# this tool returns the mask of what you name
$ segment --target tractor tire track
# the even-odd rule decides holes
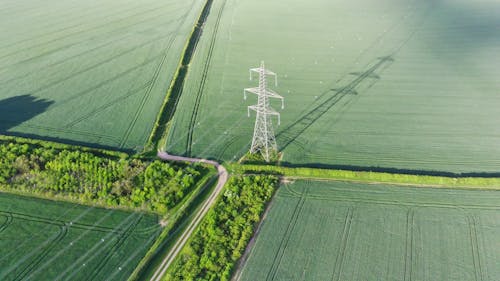
[[[219,10],[210,42],[210,44],[207,56],[205,60],[204,68],[202,74],[200,85],[196,94],[194,106],[191,116],[188,128],[188,134],[186,142],[186,150],[187,156],[191,156],[193,136],[200,104],[207,78],[212,59],[213,51],[214,50],[222,14],[226,4],[226,0],[224,0]],[[201,38],[201,32],[198,38]]]
[[[9,65],[1,66],[0,70],[9,70],[18,65],[22,65],[33,61],[53,54],[62,51],[68,50],[75,46],[88,42],[86,39],[85,41],[81,41],[70,44],[63,46],[41,53],[29,58],[18,61]],[[96,39],[102,37],[106,37],[115,35],[120,30],[125,30],[130,29],[133,25],[122,28],[117,28],[116,30],[112,30],[108,32],[103,35],[94,36],[89,39],[90,40]],[[161,18],[165,15],[159,15],[152,18],[148,18],[145,20],[138,23],[141,23],[149,21],[153,19]],[[122,38],[126,38],[127,36],[131,36],[131,34],[127,34]],[[22,50],[17,52],[18,54],[23,52]],[[118,37],[115,41],[119,41]],[[88,52],[87,48],[84,52]],[[3,72],[5,73],[9,71],[5,71]]]
[[[115,39],[100,45],[93,48],[85,49],[86,50],[77,54],[63,59],[50,64],[43,65],[43,68],[36,69],[23,75],[17,76],[1,82],[0,84],[3,85],[20,79],[24,79],[28,76],[39,71],[41,69],[51,68],[88,54],[100,49],[110,46],[116,43],[124,40],[132,36],[132,34],[126,34]],[[161,36],[158,36],[150,40],[144,42],[130,49],[117,53],[114,55],[106,58],[106,60],[97,62],[97,63],[73,74],[68,77],[73,77],[86,71],[88,71],[101,65],[104,63],[110,62],[115,59],[139,49],[147,45],[171,36],[174,32],[170,32]],[[161,24],[168,24],[178,20],[185,16],[185,13],[183,16],[166,22]],[[141,30],[141,32],[145,32],[147,30]]]
[[[347,213],[345,219],[344,226],[342,234],[340,248],[336,258],[335,263],[334,270],[332,276],[332,280],[340,281],[340,280],[345,260],[345,256],[349,238],[351,232],[354,209],[352,206],[347,209]]]
[[[65,39],[72,36],[78,36],[83,33],[92,31],[108,27],[113,23],[125,21],[130,21],[130,18],[150,13],[158,11],[158,8],[154,8],[139,12],[125,18],[118,19],[113,21],[101,24],[90,29],[81,30],[76,32],[70,33],[60,37],[47,41],[43,43],[39,43],[27,48],[17,50],[0,56],[0,60],[1,59],[36,48]],[[105,36],[109,34],[115,34],[117,30],[126,30],[133,26],[137,25],[139,23],[146,22],[150,20],[150,18],[145,18],[147,19],[141,21],[128,24],[119,28],[113,29],[109,31],[94,37],[99,37]],[[73,46],[89,40],[88,38],[86,39],[75,43],[67,44],[58,48],[59,49]],[[83,22],[82,26],[86,25]]]
[[[74,12],[77,11],[79,16],[84,19],[83,22],[78,23],[41,34],[40,31],[46,31],[51,28],[55,27],[59,27],[63,24],[68,22],[68,18],[59,16],[58,21],[54,21],[47,23],[46,15],[41,17],[42,22],[47,24],[43,25],[41,24],[37,25],[37,30],[40,34],[36,34],[37,38],[48,36],[68,30],[79,28],[88,24],[88,15],[96,15],[95,10],[102,10],[103,6],[93,5],[92,8],[86,9],[83,14],[81,7],[76,5],[73,9],[69,9],[66,7],[62,8],[63,15],[74,20]],[[91,19],[95,22],[99,22],[103,19],[108,18],[114,18],[117,16],[123,16],[127,17],[129,15],[123,15],[126,13],[136,11],[142,4],[135,6],[129,5],[132,3],[139,3],[136,1],[132,1],[128,2],[123,2],[120,7],[125,7],[125,9],[115,9],[110,13],[97,14],[96,18]],[[26,42],[32,41],[32,35],[30,37],[13,42],[6,45],[0,46],[0,50],[14,46]],[[22,36],[31,35],[31,32],[26,32],[18,35]],[[159,6],[158,8],[167,7],[167,5],[163,6]]]
[[[66,226],[62,224],[59,224],[60,230],[58,234],[55,238],[55,239],[47,243],[48,244],[34,260],[34,261],[27,266],[19,273],[16,276],[13,280],[15,281],[19,281],[23,279],[36,268],[36,267],[49,253],[67,234],[68,230]]]
[[[471,251],[473,264],[474,268],[475,280],[478,281],[482,281],[484,276],[482,266],[479,246],[479,242],[477,230],[477,224],[476,219],[474,215],[470,213],[466,215],[469,231],[469,235],[471,246]]]
[[[125,134],[120,143],[120,148],[123,148],[127,142],[134,128],[137,121],[141,114],[146,103],[149,98],[152,91],[159,77],[162,67],[171,48],[177,36],[172,36],[171,40],[169,41],[168,46],[164,52],[161,60],[156,69],[152,79],[153,82],[148,89],[141,102],[138,109],[137,109],[132,121],[129,125],[125,133]],[[173,34],[177,34],[179,30],[184,24],[188,16],[185,16],[181,23],[177,25],[176,31]],[[191,7],[186,14],[194,7],[196,1],[192,1]]]
[[[1,225],[0,226],[0,233],[4,231],[4,230],[8,228],[8,226],[12,223],[13,219],[12,213],[5,213],[6,221]]]
[[[407,212],[406,227],[406,238],[405,243],[406,253],[404,261],[404,281],[411,281],[413,273],[413,259],[414,237],[414,226],[415,222],[414,217],[414,209],[410,208]]]
[[[103,226],[99,226],[81,223],[75,222],[68,223],[68,222],[64,220],[54,219],[45,218],[21,213],[0,211],[0,215],[1,214],[9,216],[9,215],[13,218],[29,221],[59,226],[62,225],[68,225],[74,228],[106,232],[122,233],[125,229],[116,229],[111,227]]]
[[[175,38],[176,37],[172,37],[172,39],[165,53],[164,53],[160,62],[157,66],[153,75],[152,82],[147,89],[146,93],[143,96],[131,122],[130,122],[125,134],[120,143],[120,148],[123,148],[127,142],[132,132],[135,125],[141,114],[146,103],[149,98],[153,88],[156,84],[155,82],[158,80],[159,74],[161,71],[164,63],[165,63],[168,52]]]
[[[59,274],[54,280],[75,280],[74,275],[78,274],[81,270],[81,265],[86,266],[88,262],[92,262],[95,258],[103,252],[108,250],[110,246],[116,244],[116,238],[121,236],[133,225],[144,215],[139,213],[130,213],[127,217],[122,219],[120,223],[116,225],[116,229],[123,229],[123,231],[120,231],[117,236],[116,233],[108,233],[98,242],[92,245],[88,245],[86,252],[81,255],[71,264],[66,267],[64,271]]]
[[[98,267],[96,267],[92,273],[88,275],[87,279],[88,281],[97,280],[97,276],[101,271],[107,263],[116,252],[124,243],[130,236],[134,231],[137,226],[140,222],[142,220],[143,216],[141,215],[121,234],[119,238],[111,248],[107,251],[106,255],[99,263]]]
[[[102,87],[112,82],[116,81],[120,79],[124,76],[133,72],[153,62],[162,55],[157,55],[145,61],[128,69],[119,73],[118,74],[98,83],[87,89],[79,92],[78,93],[60,101],[56,104],[60,105],[65,104],[75,99],[80,97],[85,96]],[[80,72],[69,77],[64,78],[30,92],[31,95],[42,91],[59,84],[63,83],[69,79],[75,76],[98,66],[97,65],[93,67]],[[107,63],[109,61],[105,61],[100,63],[101,64]]]
[[[63,128],[70,128],[81,122],[86,120],[107,109],[112,106],[117,104],[125,100],[130,97],[135,95],[139,93],[146,88],[151,86],[150,85],[154,82],[151,80],[150,81],[144,84],[138,88],[128,91],[124,96],[121,96],[107,103],[106,103],[92,111],[84,115],[79,117],[63,126]]]
[[[286,230],[278,248],[278,250],[274,258],[270,269],[266,277],[266,280],[275,280],[277,272],[292,235],[295,227],[297,223],[299,217],[303,209],[304,204],[306,200],[306,195],[309,190],[305,189],[302,194],[294,209],[292,216],[287,226]]]

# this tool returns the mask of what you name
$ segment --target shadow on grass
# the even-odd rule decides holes
[[[117,147],[108,146],[90,142],[78,141],[62,138],[46,136],[25,132],[21,132],[11,131],[11,129],[45,112],[54,102],[54,101],[36,97],[31,95],[21,95],[0,100],[0,134],[3,135],[33,139],[44,141],[48,141],[73,145],[102,149],[132,153],[133,149],[117,149]]]
[[[355,76],[355,78],[345,85],[339,88],[329,90],[323,93],[320,97],[321,98],[329,94],[333,94],[327,99],[308,111],[292,123],[277,134],[278,143],[280,143],[280,149],[283,150],[300,136],[320,118],[337,104],[342,101],[345,101],[344,107],[352,101],[354,96],[358,95],[359,86],[367,79],[374,79],[374,81],[370,87],[377,81],[381,79],[375,72],[383,66],[387,66],[393,62],[394,60],[392,56],[378,57],[374,64],[366,70],[362,72],[353,72],[349,74]]]
[[[12,97],[0,100],[0,134],[6,134],[8,130],[21,124],[24,122],[29,120],[46,111],[48,107],[55,102],[45,99],[40,98],[30,95],[21,95],[19,96]]]

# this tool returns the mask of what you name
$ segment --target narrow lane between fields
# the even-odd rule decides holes
[[[195,163],[205,163],[214,166],[218,172],[218,181],[214,190],[210,195],[202,204],[202,206],[188,226],[163,260],[158,268],[150,280],[153,281],[160,281],[171,264],[187,242],[189,238],[218,197],[228,179],[228,174],[226,169],[218,163],[210,160],[193,158],[171,155],[162,151],[158,151],[157,155],[160,159],[170,161],[177,161]]]

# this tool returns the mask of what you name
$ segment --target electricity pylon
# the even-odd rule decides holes
[[[256,111],[256,118],[252,142],[250,153],[255,153],[260,152],[266,161],[269,162],[271,153],[273,150],[277,152],[277,145],[271,119],[273,115],[278,117],[278,126],[280,123],[280,114],[270,106],[270,98],[274,98],[281,99],[282,109],[284,109],[284,98],[275,92],[267,88],[266,77],[268,76],[274,76],[275,80],[275,86],[277,86],[277,74],[266,69],[262,60],[260,67],[250,69],[250,80],[252,80],[252,73],[255,72],[259,74],[259,86],[257,87],[244,89],[244,99],[246,100],[247,96],[247,92],[255,94],[258,96],[258,100],[257,105],[248,106],[248,115],[250,118],[250,110]]]

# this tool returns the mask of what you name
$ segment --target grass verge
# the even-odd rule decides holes
[[[401,185],[428,186],[437,187],[468,188],[479,189],[500,190],[500,178],[464,177],[427,176],[423,175],[398,174],[390,173],[340,170],[296,167],[288,167],[265,165],[241,165],[233,163],[224,164],[231,173],[240,174],[271,174],[278,175],[293,179],[319,179],[336,180],[360,182],[396,184]]]

